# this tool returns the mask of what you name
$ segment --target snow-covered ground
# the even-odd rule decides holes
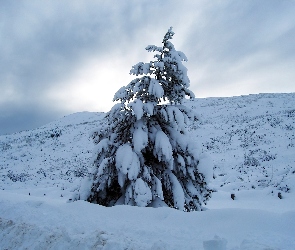
[[[0,249],[217,249],[295,249],[295,93],[288,94],[264,94],[225,98],[213,98],[197,99],[186,104],[195,107],[200,116],[200,121],[191,126],[191,135],[205,152],[211,157],[214,167],[214,175],[210,184],[215,191],[206,206],[207,211],[186,213],[169,208],[143,208],[127,206],[117,206],[108,208],[82,201],[70,202],[79,189],[83,178],[88,172],[93,145],[88,136],[89,132],[98,126],[105,114],[84,112],[73,114],[37,129],[0,137]]]

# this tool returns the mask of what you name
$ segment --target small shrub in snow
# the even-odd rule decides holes
[[[13,171],[9,170],[8,171],[7,177],[12,181],[15,182],[19,181],[20,182],[25,182],[28,178],[29,180],[30,175],[26,173],[14,174]]]
[[[244,165],[247,166],[260,166],[260,164],[259,160],[258,160],[254,157],[247,155],[245,155],[244,158]]]
[[[244,165],[249,166],[260,166],[260,162],[266,162],[271,161],[275,159],[276,159],[276,155],[273,155],[269,153],[264,150],[258,149],[254,149],[256,150],[250,150],[248,154],[244,154]]]
[[[42,176],[46,177],[46,171],[42,168],[40,168],[37,172],[37,174],[44,175]]]
[[[0,146],[1,144],[2,151],[4,151],[12,149],[12,146],[10,144],[6,143],[1,143]]]
[[[293,110],[288,110],[286,111],[287,117],[295,117],[295,109],[291,109]]]
[[[87,175],[87,168],[84,166],[80,166],[82,167],[79,167],[73,171],[75,177],[83,177]]]
[[[281,199],[283,198],[281,192],[278,192],[278,198]]]
[[[114,97],[114,101],[119,101],[106,115],[107,122],[91,134],[95,145],[93,178],[80,189],[81,199],[86,199],[91,202],[107,206],[115,204],[126,204],[144,207],[153,204],[160,204],[159,199],[171,207],[186,211],[201,210],[203,204],[210,196],[211,191],[208,187],[207,183],[212,172],[212,164],[206,161],[206,157],[200,157],[199,152],[195,145],[191,140],[187,129],[191,122],[198,120],[193,111],[182,104],[186,96],[194,99],[194,95],[189,89],[189,80],[187,76],[187,69],[183,66],[182,61],[188,61],[184,53],[175,50],[174,46],[170,41],[174,34],[171,27],[164,37],[162,47],[151,45],[146,48],[149,52],[156,52],[155,60],[148,63],[140,62],[132,67],[130,74],[143,76],[135,79],[125,86],[118,90]]]

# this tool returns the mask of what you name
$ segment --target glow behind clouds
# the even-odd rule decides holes
[[[187,55],[189,62],[185,63],[191,83],[191,88],[197,97],[245,95],[250,93],[271,92],[295,92],[295,1],[290,1],[180,1],[113,1],[11,1],[5,0],[0,3],[0,134],[35,128],[62,116],[81,111],[107,111],[113,106],[112,99],[114,94],[120,87],[129,83],[134,78],[128,74],[132,66],[140,61],[146,62],[151,59],[152,54],[145,51],[145,47],[150,44],[161,45],[162,37],[171,25],[175,33],[173,42],[176,48]]]

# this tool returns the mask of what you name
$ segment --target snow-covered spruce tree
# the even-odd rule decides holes
[[[185,211],[201,210],[203,204],[210,196],[211,190],[207,187],[206,176],[206,170],[198,168],[200,161],[199,153],[194,143],[190,140],[187,129],[188,124],[197,119],[196,114],[182,104],[186,96],[194,99],[194,95],[189,89],[189,80],[187,76],[187,69],[183,66],[182,61],[188,61],[183,52],[176,51],[170,40],[174,34],[171,27],[164,36],[162,48],[152,45],[145,48],[150,52],[156,52],[155,60],[148,63],[141,62],[132,67],[130,74],[143,76],[132,81],[127,85],[121,88],[114,96],[114,101],[120,101],[106,115],[107,123],[91,134],[96,145],[95,149],[93,179],[91,183],[91,191],[84,198],[91,202],[107,206],[111,206],[115,204],[125,204],[141,206],[157,206],[161,203]]]

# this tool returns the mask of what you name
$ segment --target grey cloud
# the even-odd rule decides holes
[[[274,85],[267,73],[266,68],[272,69],[276,68],[280,68],[283,63],[286,66],[285,71],[289,73],[295,66],[295,52],[294,48],[295,36],[295,18],[294,14],[295,8],[295,3],[291,1],[271,1],[266,3],[261,1],[222,1],[203,12],[199,21],[201,25],[192,25],[190,34],[184,47],[189,48],[190,55],[189,60],[195,62],[189,65],[194,71],[191,78],[195,81],[194,89],[213,89],[219,87],[228,88],[235,80],[237,85],[250,75],[264,77],[269,83]],[[293,73],[293,83],[295,78],[295,73]],[[286,86],[292,83],[286,82]],[[198,71],[203,75],[198,75]],[[267,88],[263,91],[268,91]]]
[[[33,105],[35,104],[22,106],[21,104],[9,103],[9,105],[4,106],[0,106],[0,135],[9,134],[20,131],[27,130],[39,127],[57,119],[63,116],[68,114],[58,111],[60,110],[55,110],[49,109],[45,107],[40,106]]]
[[[187,65],[193,89],[197,96],[201,89],[207,93],[221,85],[226,88],[230,84],[251,74],[267,79],[265,68],[276,69],[275,65],[283,65],[290,79],[295,78],[290,72],[294,66],[295,19],[294,15],[295,7],[294,1],[233,1],[170,1],[144,0],[139,2],[135,0],[125,1],[116,0],[106,1],[0,1],[0,94],[3,98],[0,102],[1,121],[0,132],[15,120],[23,120],[18,124],[26,124],[29,116],[32,129],[35,125],[34,120],[46,121],[42,114],[48,113],[48,119],[56,118],[68,111],[49,103],[45,93],[53,86],[57,87],[63,80],[74,74],[89,57],[96,57],[104,60],[113,56],[128,57],[134,56],[143,62],[146,57],[145,46],[156,40],[161,42],[162,36],[170,26],[174,25],[176,48],[185,52],[189,60]],[[31,109],[37,105],[39,109]]]
[[[48,89],[59,84],[63,79],[68,77],[74,73],[88,57],[96,56],[100,58],[110,57],[116,53],[121,54],[132,52],[135,41],[142,39],[142,35],[146,36],[145,31],[149,25],[155,26],[152,21],[155,17],[155,11],[161,12],[160,7],[161,3],[155,5],[156,1],[143,1],[139,4],[134,1],[127,2],[118,0],[113,1],[38,1],[0,1],[0,8],[0,90],[0,105],[1,117],[0,134],[9,127],[9,130],[33,127],[50,119],[45,119],[44,113],[50,113],[49,118],[58,117],[58,112],[65,113],[62,106],[58,111],[54,105],[49,106],[46,97],[46,93]],[[31,108],[35,106],[41,107],[37,110]]]
[[[291,50],[292,42],[290,38],[294,41],[294,32],[292,32],[295,26],[295,18],[293,14],[295,9],[295,4],[287,1],[271,1],[266,4],[260,1],[226,1],[216,5],[204,12],[200,21],[203,25],[194,24],[191,28],[191,33],[188,37],[186,46],[195,48],[191,53],[200,55],[200,60],[204,60],[212,58],[216,60],[230,61],[234,61],[246,55],[271,46],[276,46],[285,41],[284,48],[295,54],[294,50]],[[190,42],[194,40],[194,45]]]
[[[92,55],[97,55],[102,57],[107,53],[113,53],[124,48],[124,46],[131,46],[132,41],[136,39],[138,26],[143,26],[153,12],[153,8],[146,1],[136,9],[139,13],[134,13],[133,7],[121,1],[114,1],[107,3],[100,1],[86,1],[84,4],[77,1],[39,1],[23,2],[21,1],[17,3],[6,2],[2,3],[5,14],[2,18],[4,23],[1,29],[2,39],[0,51],[1,55],[0,63],[1,67],[1,82],[7,82],[13,75],[14,81],[9,84],[15,84],[18,88],[20,92],[34,92],[37,90],[42,91],[47,84],[55,84],[56,80],[64,75],[69,75],[71,70],[76,70],[82,60]]]

